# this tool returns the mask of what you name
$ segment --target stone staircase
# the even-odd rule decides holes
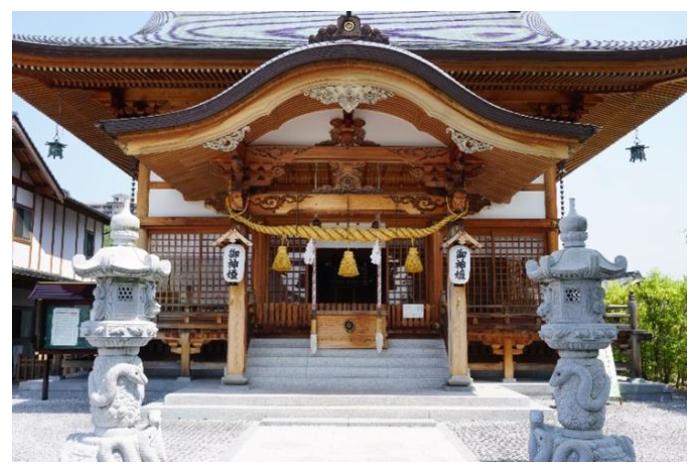
[[[246,372],[251,388],[306,392],[347,392],[366,393],[404,391],[415,389],[440,389],[446,384],[448,377],[448,360],[444,342],[439,339],[395,339],[389,341],[389,347],[380,354],[372,349],[319,349],[316,354],[310,354],[308,339],[253,339],[249,346]]]
[[[246,374],[250,381],[247,386],[225,386],[217,379],[196,380],[189,385],[166,395],[164,401],[148,404],[147,409],[161,409],[164,419],[217,420],[240,419],[254,421],[270,419],[297,422],[334,421],[351,423],[367,421],[374,422],[488,420],[528,419],[528,409],[544,409],[525,395],[510,390],[498,383],[476,383],[472,389],[447,388],[448,368],[447,354],[442,340],[391,340],[389,348],[380,354],[373,350],[319,350],[317,354],[310,354],[308,339],[253,339],[249,347]]]

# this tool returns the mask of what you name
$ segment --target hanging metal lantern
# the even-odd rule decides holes
[[[53,141],[47,142],[46,143],[49,147],[47,158],[63,159],[63,149],[68,146],[60,142],[59,127],[56,121],[55,133]],[[62,96],[59,90],[58,99],[58,121],[62,120]]]
[[[45,142],[49,147],[48,158],[53,158],[57,159],[58,158],[63,159],[63,149],[68,146],[60,142],[57,131],[54,140],[50,142]]]
[[[646,161],[645,149],[650,147],[641,144],[638,135],[638,128],[635,133],[634,145],[626,149],[630,151],[630,162],[642,161]]]

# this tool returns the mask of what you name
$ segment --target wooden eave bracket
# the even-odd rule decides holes
[[[472,249],[478,249],[482,248],[482,244],[481,244],[472,236],[468,233],[463,230],[458,232],[452,237],[450,239],[443,243],[442,248],[447,249],[457,242],[458,244],[470,247]]]
[[[241,234],[236,228],[231,228],[216,240],[215,239],[214,245],[219,248],[222,248],[229,244],[240,242],[244,244],[245,246],[250,247],[252,246],[252,242]]]

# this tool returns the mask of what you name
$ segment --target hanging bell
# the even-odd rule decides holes
[[[292,269],[292,265],[288,255],[287,246],[285,245],[280,245],[277,250],[277,252],[272,264],[272,270],[276,271],[281,273],[290,271]]]
[[[353,252],[350,250],[346,250],[343,255],[339,268],[338,273],[339,276],[349,278],[359,276],[359,273],[356,261]]]
[[[419,273],[423,272],[423,267],[418,251],[417,247],[411,246],[408,251],[405,263],[405,271],[412,274]]]

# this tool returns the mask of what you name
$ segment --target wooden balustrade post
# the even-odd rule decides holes
[[[222,379],[222,383],[235,385],[242,384],[247,384],[248,381],[244,374],[245,370],[246,340],[246,325],[245,279],[236,284],[229,285],[228,309],[229,309],[228,321],[227,344],[227,360],[225,374]]]
[[[179,335],[180,351],[180,378],[190,378],[191,370],[191,360],[190,335],[188,330],[182,330]]]
[[[227,354],[225,373],[221,380],[223,384],[238,385],[247,384],[248,380],[245,376],[245,359],[246,355],[248,320],[246,301],[246,276],[245,269],[239,269],[241,261],[240,257],[248,256],[247,251],[251,249],[253,243],[235,229],[230,229],[214,242],[216,246],[225,250],[229,250],[229,255],[235,251],[236,255],[225,256],[225,280],[229,283],[228,290]],[[240,249],[237,244],[241,244]]]
[[[466,286],[461,286],[449,285],[449,296],[448,300],[449,304],[448,315],[448,341],[449,367],[450,377],[448,381],[448,385],[459,386],[469,386],[472,382],[469,369],[468,358],[467,319],[467,311]]]
[[[513,354],[514,356],[513,339],[510,337],[505,337],[503,340],[503,365],[504,375],[503,382],[515,382],[514,369]]]
[[[467,311],[466,278],[462,280],[452,278],[451,266],[456,266],[451,260],[456,251],[461,248],[453,249],[457,245],[463,245],[469,248],[480,248],[481,244],[466,232],[459,231],[442,246],[448,249],[449,269],[447,278],[448,286],[448,339],[449,369],[450,377],[447,383],[452,386],[469,386],[473,381],[470,375],[468,356]],[[467,272],[469,273],[469,266]]]

